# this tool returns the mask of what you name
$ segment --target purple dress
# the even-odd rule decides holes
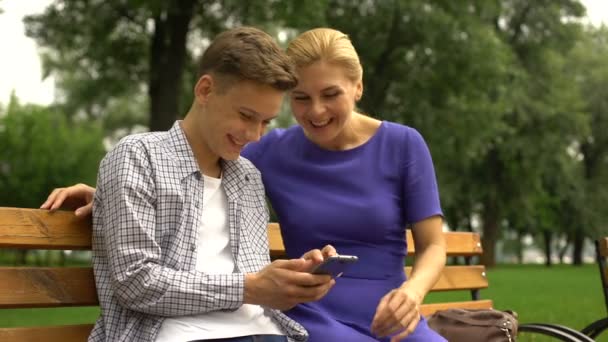
[[[349,268],[325,297],[316,302],[299,305],[285,313],[303,325],[309,333],[311,342],[339,341],[389,341],[373,337],[369,329],[381,297],[405,281],[404,264],[407,248],[405,240],[405,225],[436,215],[442,215],[433,165],[429,151],[421,135],[411,127],[383,121],[377,132],[364,145],[345,151],[333,151],[322,149],[306,138],[300,126],[272,130],[258,142],[247,145],[242,155],[251,160],[261,172],[267,194],[278,217],[287,254],[292,258],[298,258],[306,251],[332,244],[340,254],[359,256],[359,262]],[[422,319],[415,332],[403,341],[446,341],[431,330]]]

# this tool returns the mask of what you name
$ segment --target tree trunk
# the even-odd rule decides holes
[[[567,251],[570,244],[571,238],[570,234],[565,234],[565,237],[566,241],[564,245],[564,246],[561,247],[558,252],[560,264],[564,264],[564,259]]]
[[[551,258],[552,254],[552,232],[548,230],[543,230],[542,233],[543,234],[544,246],[545,257],[546,259],[545,264],[548,268],[552,266],[552,262]]]
[[[517,258],[518,264],[522,264],[523,262],[523,238],[524,232],[520,230],[518,230],[517,233],[517,239],[516,246]]]
[[[482,213],[483,227],[483,234],[481,238],[483,251],[480,259],[481,263],[487,267],[491,267],[495,266],[496,259],[495,250],[496,243],[499,235],[499,223],[498,212],[496,204],[493,200],[485,203]]]
[[[573,262],[574,265],[581,266],[583,263],[583,259],[584,235],[582,229],[578,228],[575,231],[574,235],[573,244],[573,252],[572,256]]]
[[[168,8],[163,9],[154,19],[155,26],[151,44],[150,57],[149,83],[150,115],[149,127],[151,131],[166,130],[170,128],[178,116],[180,95],[182,88],[182,80],[187,48],[186,44],[189,27],[197,0],[181,0],[167,3]]]

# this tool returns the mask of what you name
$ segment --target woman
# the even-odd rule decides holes
[[[292,111],[299,125],[290,128],[272,130],[258,142],[247,146],[241,155],[252,161],[261,171],[268,196],[278,216],[287,254],[291,257],[298,257],[308,250],[331,243],[340,253],[359,256],[359,262],[349,268],[325,297],[317,302],[299,305],[286,313],[305,327],[310,335],[309,341],[446,341],[427,326],[419,311],[423,299],[438,278],[445,262],[445,244],[442,233],[442,216],[433,165],[427,146],[418,132],[406,126],[374,119],[358,112],[354,106],[363,94],[362,70],[357,53],[346,35],[336,30],[321,28],[305,32],[291,42],[287,51],[297,65],[299,84],[290,94]],[[95,189],[82,185],[54,191],[42,207],[58,207],[65,198],[77,198],[83,194],[89,196]],[[403,264],[407,251],[404,228],[411,225],[416,248],[416,257],[411,277],[406,281]]]

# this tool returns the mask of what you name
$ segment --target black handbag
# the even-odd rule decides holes
[[[491,309],[448,309],[438,311],[428,318],[428,323],[429,327],[437,332],[450,342],[515,342],[517,334],[518,322],[516,313],[512,311],[502,311]]]

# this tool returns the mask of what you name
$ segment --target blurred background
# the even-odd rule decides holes
[[[82,182],[94,185],[98,164],[105,152],[122,137],[130,133],[166,129],[186,113],[191,103],[197,60],[215,34],[232,26],[255,25],[274,35],[284,47],[300,31],[326,25],[349,34],[363,62],[365,91],[359,107],[371,116],[412,126],[424,135],[434,159],[446,221],[446,229],[481,232],[484,249],[483,264],[494,267],[488,296],[504,308],[514,308],[520,300],[524,317],[581,327],[605,313],[592,241],[608,233],[608,6],[606,0],[309,0],[182,0],[178,1],[96,0],[0,0],[0,206],[39,207],[52,188]],[[27,255],[18,251],[1,251],[0,264],[87,264],[87,253],[49,252]],[[295,124],[286,105],[275,127]],[[522,291],[547,295],[534,306]],[[570,314],[576,308],[589,312],[589,318]],[[14,318],[0,316],[0,324],[10,325]],[[538,277],[537,285],[530,286],[533,277]],[[574,294],[569,302],[564,292]]]

